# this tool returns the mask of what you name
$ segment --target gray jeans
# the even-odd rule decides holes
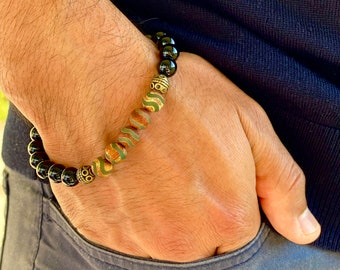
[[[53,195],[48,185],[44,185],[39,182],[27,178],[7,168],[5,175],[4,184],[8,199],[7,223],[2,256],[1,270],[21,270],[36,269],[47,270],[68,269],[72,270],[109,269],[205,269],[329,269],[340,269],[340,254],[319,249],[312,246],[299,246],[287,241],[265,224],[262,225],[255,239],[239,250],[226,254],[190,263],[175,263],[138,258],[110,250],[96,245],[83,238],[70,224],[64,216],[56,203],[51,199]]]

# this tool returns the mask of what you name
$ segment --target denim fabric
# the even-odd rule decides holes
[[[190,263],[175,263],[145,259],[130,256],[100,247],[88,241],[78,234],[63,215],[58,206],[53,200],[51,191],[49,186],[30,179],[7,168],[5,183],[5,189],[8,196],[9,204],[7,216],[7,225],[1,266],[1,270],[11,270],[15,269],[22,270],[53,270],[64,269],[68,270],[119,269],[145,270],[150,269],[200,269],[204,270],[215,269],[322,269],[340,269],[340,254],[324,250],[311,246],[299,246],[287,241],[265,224],[262,225],[255,239],[239,250],[226,254]]]

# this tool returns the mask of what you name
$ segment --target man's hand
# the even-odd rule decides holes
[[[115,171],[109,179],[98,179],[92,184],[71,189],[58,185],[53,185],[54,191],[65,213],[80,232],[88,238],[103,245],[126,253],[153,258],[176,261],[190,261],[237,249],[253,239],[259,229],[260,221],[257,198],[258,194],[263,208],[272,224],[283,235],[296,243],[307,243],[313,241],[319,234],[319,226],[310,228],[316,221],[309,216],[304,195],[304,178],[301,170],[289,155],[276,136],[265,114],[259,106],[210,65],[198,57],[183,53],[178,61],[179,71],[171,80],[172,86],[166,98],[167,102],[165,108],[160,112],[152,115],[153,122],[142,134],[141,142],[129,152],[127,159],[115,167]]]
[[[110,248],[133,255],[175,261],[190,261],[234,250],[243,246],[254,238],[260,226],[258,196],[262,207],[273,226],[284,236],[297,243],[308,243],[316,239],[320,232],[320,227],[308,211],[304,193],[305,180],[302,172],[279,141],[262,109],[212,66],[199,57],[184,53],[178,59],[178,72],[171,80],[171,85],[163,110],[152,115],[152,122],[146,130],[141,132],[141,141],[129,152],[126,160],[116,166],[113,175],[106,179],[98,179],[89,185],[79,185],[73,188],[68,188],[61,185],[52,185],[54,193],[64,212],[78,231],[90,240]],[[95,5],[88,6],[77,0],[74,5],[61,8],[51,7],[34,19],[27,14],[14,24],[12,31],[1,37],[2,51],[2,71],[0,79],[9,97],[38,129],[43,138],[45,149],[54,162],[77,167],[89,163],[103,152],[105,146],[116,139],[120,128],[124,126],[132,110],[140,106],[141,99],[147,90],[158,60],[154,46],[146,39],[107,1],[96,1]],[[21,36],[20,42],[14,42],[14,36]],[[26,4],[21,2],[20,11],[24,10]]]

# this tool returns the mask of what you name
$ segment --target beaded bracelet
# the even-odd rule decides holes
[[[122,128],[116,141],[108,145],[105,149],[104,156],[99,157],[94,160],[91,165],[85,165],[80,168],[68,167],[52,162],[49,158],[44,149],[42,141],[37,129],[33,127],[30,132],[31,141],[28,145],[27,149],[30,156],[29,162],[32,168],[34,169],[39,180],[44,183],[49,183],[49,180],[55,183],[62,183],[70,187],[77,185],[79,182],[85,184],[91,183],[97,177],[106,177],[112,174],[113,170],[113,166],[126,158],[128,148],[133,147],[140,139],[139,131],[145,129],[151,121],[150,113],[159,111],[163,107],[165,100],[163,95],[167,92],[169,85],[168,78],[176,73],[177,66],[175,61],[179,55],[179,51],[175,48],[175,41],[164,32],[158,32],[153,36],[149,36],[156,44],[160,51],[160,56],[161,60],[158,68],[159,74],[154,77],[150,84],[150,91],[146,93],[142,101],[142,107],[134,110],[130,116],[128,126]]]

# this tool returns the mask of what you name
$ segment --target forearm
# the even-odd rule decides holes
[[[10,99],[41,132],[50,154],[58,146],[49,145],[54,143],[80,146],[85,143],[84,147],[92,150],[87,158],[92,159],[95,151],[94,144],[101,152],[106,142],[105,138],[106,134],[114,134],[123,125],[131,111],[138,106],[152,76],[156,71],[156,55],[153,47],[109,1],[96,1],[86,0],[70,2],[62,1],[28,1],[19,1],[13,2],[5,0],[1,2],[0,27],[0,45],[1,86]],[[69,162],[58,153],[61,162]],[[84,158],[84,153],[77,153]]]

